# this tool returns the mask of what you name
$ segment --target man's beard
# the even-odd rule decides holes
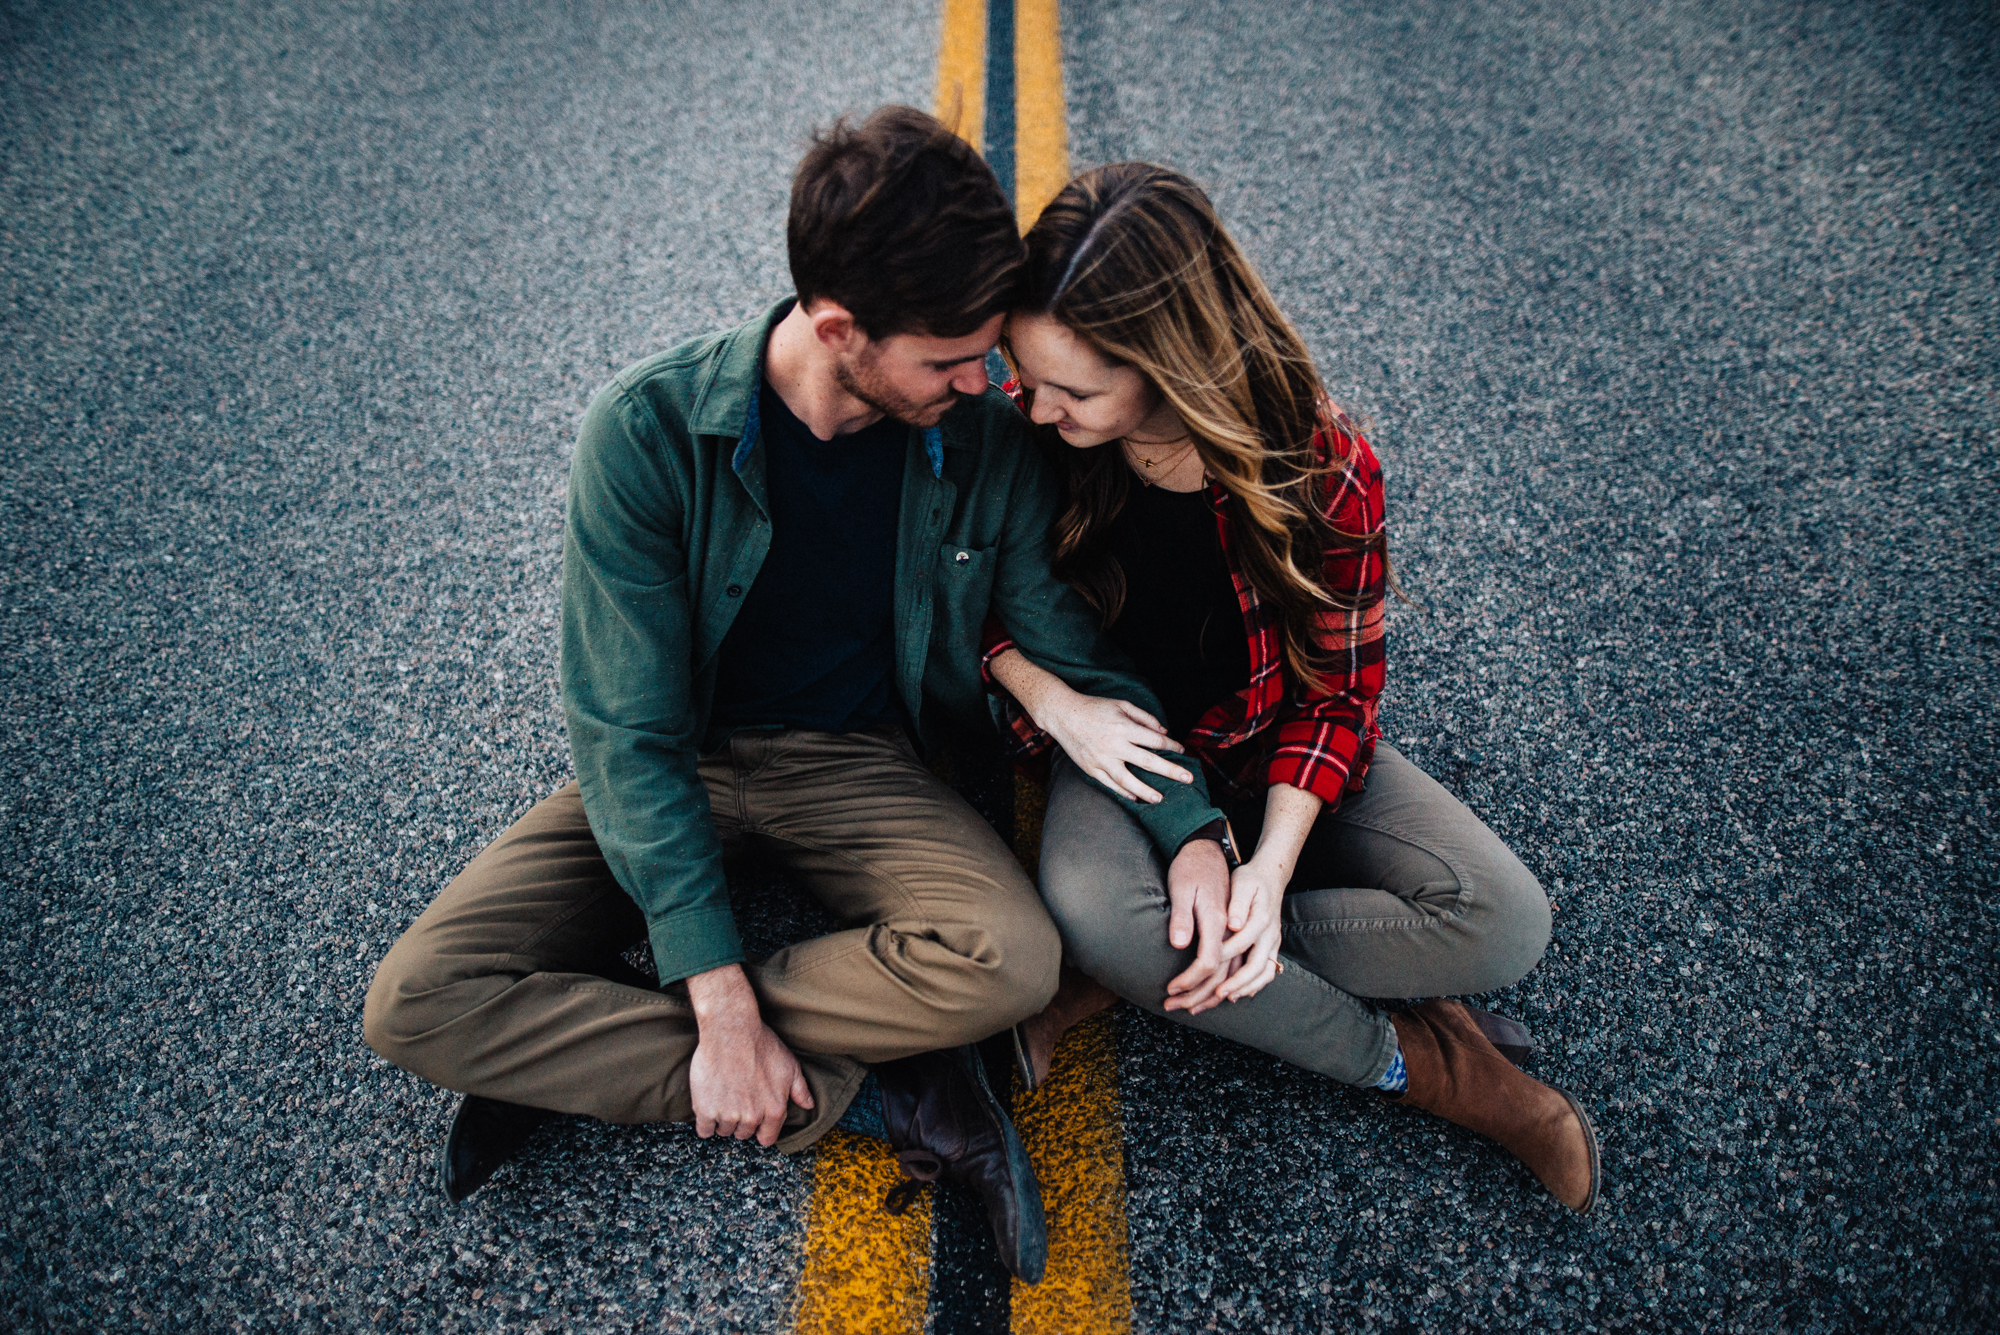
[[[851,361],[835,360],[834,379],[846,393],[888,417],[918,428],[934,427],[962,396],[951,390],[942,399],[918,401],[901,394],[875,373],[873,359],[864,355]]]

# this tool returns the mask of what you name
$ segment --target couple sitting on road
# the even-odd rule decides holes
[[[1193,182],[1146,163],[1101,167],[1070,182],[1023,240],[996,177],[972,149],[931,116],[894,106],[818,137],[794,175],[787,239],[796,294],[747,324],[664,352],[623,371],[588,407],[571,467],[563,570],[561,678],[576,780],[533,808],[467,867],[394,945],[370,986],[364,1027],[376,1052],[464,1095],[443,1153],[444,1191],[461,1200],[553,1113],[663,1122],[797,1151],[840,1124],[887,1140],[912,1177],[961,1183],[982,1195],[1008,1268],[1032,1282],[1047,1256],[1038,1186],[973,1045],[1010,1030],[1027,1081],[1040,1080],[1061,1030],[1118,998],[1485,1133],[1519,1157],[1566,1206],[1587,1211],[1597,1195],[1596,1141],[1581,1106],[1516,1069],[1528,1042],[1519,1025],[1440,998],[1507,987],[1535,965],[1549,937],[1549,906],[1535,878],[1469,810],[1377,736],[1388,562],[1380,469],[1368,444],[1324,394],[1304,346]],[[993,829],[924,763],[939,737],[970,722],[1053,760],[1038,890]],[[825,905],[839,929],[752,962],[738,942],[724,869],[745,855],[767,860]],[[1007,393],[989,386],[985,360],[997,342],[1016,371]],[[621,957],[649,937],[657,984]]]

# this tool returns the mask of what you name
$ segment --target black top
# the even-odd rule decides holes
[[[827,442],[819,440],[765,381],[760,384],[759,405],[771,523],[771,544],[766,558],[720,648],[708,747],[740,728],[795,728],[845,732],[904,722],[895,690],[893,602],[898,516],[910,427],[891,418]]]
[[[1215,513],[1206,487],[1183,494],[1134,483],[1122,510],[1107,528],[1109,550],[1125,574],[1126,596],[1120,615],[1108,630],[1113,641],[1131,657],[1161,700],[1169,733],[1180,739],[1215,703],[1249,685],[1249,645],[1240,606],[1220,542]]]

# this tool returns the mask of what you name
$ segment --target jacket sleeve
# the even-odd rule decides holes
[[[1324,586],[1357,605],[1355,610],[1329,608],[1318,621],[1316,640],[1331,666],[1316,690],[1293,690],[1280,714],[1265,774],[1267,784],[1283,783],[1318,794],[1330,807],[1338,805],[1345,791],[1358,789],[1379,733],[1376,718],[1385,672],[1384,616],[1387,571],[1381,553],[1331,544],[1321,558]],[[1379,462],[1364,439],[1328,430],[1327,515],[1337,530],[1359,536],[1384,532],[1384,490]]]
[[[577,778],[589,824],[614,877],[644,913],[662,984],[744,959],[730,907],[706,789],[696,770],[698,739],[691,699],[692,636],[680,490],[671,467],[668,437],[654,412],[628,390],[616,384],[600,392],[587,411],[570,471],[563,569],[561,660],[562,697]]]
[[[1012,641],[1028,658],[1085,694],[1123,699],[1159,717],[1162,711],[1157,699],[1125,658],[1107,641],[1086,601],[1051,573],[1049,535],[1057,504],[1058,485],[1031,442],[1021,438],[1015,451],[1018,467],[1007,506],[988,631],[1012,632]],[[1199,765],[1192,784],[1160,783],[1163,800],[1153,805],[1110,794],[1145,830],[1165,858],[1171,859],[1188,838],[1222,815],[1211,804]],[[987,693],[996,725],[1009,737],[1020,737],[1007,713],[1019,708],[1005,692]]]

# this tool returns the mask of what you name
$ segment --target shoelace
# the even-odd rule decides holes
[[[924,1188],[937,1180],[944,1166],[943,1160],[926,1150],[898,1151],[897,1159],[908,1179],[890,1188],[884,1199],[884,1210],[893,1215],[903,1215]]]

